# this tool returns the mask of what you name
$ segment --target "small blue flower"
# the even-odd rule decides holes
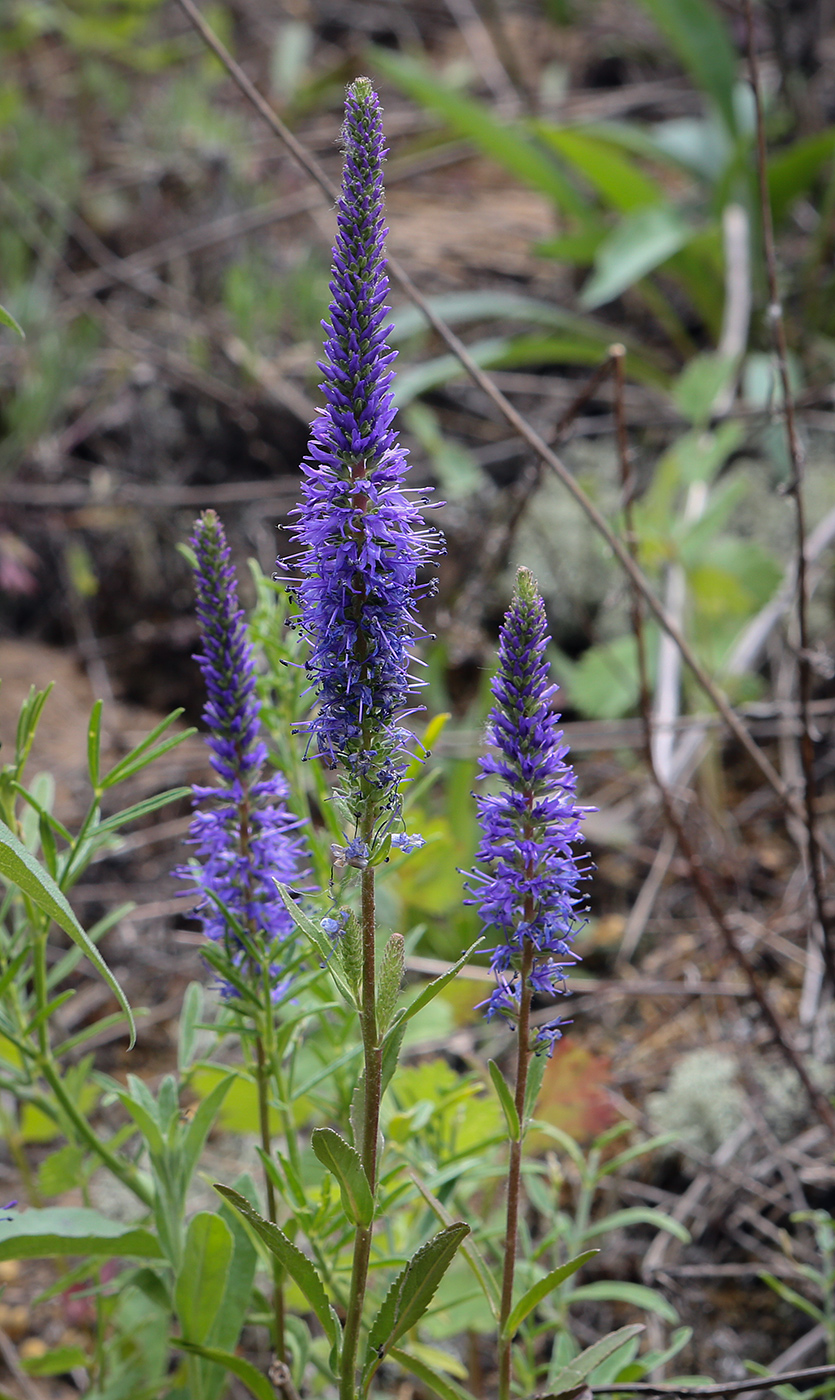
[[[397,833],[391,836],[391,846],[406,854],[410,854],[415,851],[420,849],[426,845],[425,839],[418,833],[411,834],[407,833]]]
[[[497,776],[501,789],[476,798],[482,837],[475,856],[480,864],[470,875],[468,903],[477,904],[485,932],[501,939],[491,952],[491,967],[497,978],[497,988],[484,1004],[488,1018],[498,1015],[514,1026],[520,1013],[519,975],[525,946],[534,952],[528,990],[549,997],[564,993],[566,970],[580,959],[569,945],[584,919],[579,884],[589,874],[589,863],[574,854],[583,812],[575,802],[575,778],[551,702],[557,688],[550,684],[545,654],[548,638],[544,607],[529,571],[520,569],[515,594],[501,630],[498,671],[492,685],[495,702],[488,721],[488,738],[494,750],[481,760],[481,776]],[[549,1055],[559,1035],[559,1018],[538,1029],[533,1049],[547,1048]]]

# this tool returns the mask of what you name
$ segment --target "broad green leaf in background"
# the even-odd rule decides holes
[[[232,1233],[226,1223],[219,1215],[209,1212],[199,1212],[189,1223],[182,1260],[175,1288],[175,1306],[185,1340],[201,1345],[208,1336],[222,1300],[233,1249]]]
[[[96,1255],[156,1259],[164,1257],[157,1239],[148,1231],[131,1224],[109,1219],[95,1210],[81,1207],[57,1207],[34,1208],[0,1219],[0,1260],[51,1257],[65,1255]]]
[[[135,1026],[130,1006],[122,990],[100,953],[78,921],[65,896],[52,878],[6,825],[0,823],[0,877],[16,886],[63,929],[83,952],[114,993],[128,1020],[130,1031],[130,1048],[134,1045],[136,1037]]]
[[[372,65],[423,106],[438,113],[457,134],[470,140],[485,155],[497,162],[518,179],[551,198],[558,207],[584,219],[592,213],[592,208],[549,156],[519,128],[501,124],[487,106],[461,94],[433,76],[429,70],[416,59],[378,47],[371,47],[370,54]]]
[[[509,1315],[503,1331],[504,1340],[512,1338],[520,1325],[539,1303],[600,1251],[592,1249],[557,1267],[529,1288],[523,1296],[516,1304]]]
[[[544,142],[573,165],[610,207],[625,213],[647,206],[662,203],[664,196],[661,187],[641,170],[639,166],[613,148],[612,144],[592,130],[574,127],[558,127],[540,121],[534,128]]]
[[[593,309],[615,298],[628,288],[664,263],[691,240],[697,232],[673,206],[665,205],[640,209],[625,218],[601,245],[595,259],[595,270],[581,292],[580,302],[589,309]]]
[[[662,35],[667,39],[685,70],[689,72],[698,87],[713,100],[721,115],[729,133],[735,135],[739,126],[734,102],[734,90],[737,79],[737,59],[731,40],[717,7],[709,0],[641,0],[643,7],[652,17]]]
[[[672,388],[672,398],[684,417],[697,426],[704,426],[709,420],[717,397],[726,387],[736,371],[737,363],[736,358],[710,353],[696,355],[688,364]]]
[[[579,1286],[571,1292],[571,1303],[581,1300],[615,1302],[624,1302],[657,1314],[664,1320],[672,1324],[678,1323],[680,1319],[676,1309],[657,1291],[644,1285],[618,1280],[603,1280]]]
[[[65,1345],[52,1348],[42,1356],[29,1357],[21,1359],[22,1368],[29,1376],[51,1376],[67,1374],[77,1367],[87,1368],[90,1364],[91,1359],[83,1349],[77,1345]]]
[[[374,1203],[370,1185],[358,1153],[332,1128],[319,1128],[312,1131],[311,1144],[318,1159],[336,1178],[339,1184],[343,1208],[352,1223],[365,1227],[371,1224],[374,1214]]]
[[[767,176],[774,222],[779,225],[788,215],[795,200],[807,193],[823,166],[835,153],[835,127],[831,127],[822,132],[792,141],[788,147],[769,156]]]
[[[442,1375],[422,1359],[399,1348],[392,1348],[390,1355],[405,1371],[414,1375],[433,1393],[441,1400],[474,1400],[472,1393],[461,1386],[450,1376]]]
[[[628,1340],[646,1330],[642,1324],[633,1324],[621,1328],[600,1340],[582,1352],[553,1379],[546,1396],[538,1397],[538,1400],[554,1400],[575,1390],[582,1385],[588,1375],[610,1355],[617,1350]]]

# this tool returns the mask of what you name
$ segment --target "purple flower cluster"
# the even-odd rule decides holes
[[[259,736],[259,705],[252,652],[246,636],[244,614],[239,607],[236,580],[221,522],[214,511],[205,511],[196,524],[191,543],[195,553],[196,610],[202,633],[202,650],[196,655],[209,695],[204,711],[211,765],[220,780],[217,787],[194,786],[195,804],[201,804],[190,826],[190,839],[200,859],[176,872],[194,883],[205,936],[224,947],[231,975],[221,983],[224,995],[238,995],[237,982],[261,981],[267,967],[274,1001],[286,992],[281,948],[293,931],[293,924],[274,882],[291,883],[302,875],[303,843],[295,833],[300,823],[286,809],[287,784],[280,774],[259,780],[268,753]]]
[[[384,254],[383,163],[385,148],[379,102],[368,80],[360,78],[348,90],[343,136],[345,157],[332,268],[330,322],[322,322],[326,331],[323,391],[327,404],[314,422],[294,534],[301,546],[298,590],[302,628],[311,645],[307,667],[318,693],[319,708],[307,728],[328,765],[344,764],[354,793],[377,800],[390,793],[403,774],[403,749],[411,737],[399,724],[416,684],[409,674],[409,646],[420,629],[413,612],[421,590],[416,581],[419,568],[439,552],[437,535],[424,527],[419,508],[426,504],[424,494],[403,488],[407,462],[394,428],[392,352],[386,344],[388,279]]]
[[[476,798],[482,837],[475,857],[483,867],[473,871],[469,888],[486,930],[502,938],[490,957],[498,986],[484,1004],[488,1018],[499,1015],[514,1025],[518,1021],[522,996],[532,992],[549,998],[563,992],[566,969],[579,958],[569,945],[583,919],[578,884],[590,871],[587,863],[581,864],[571,848],[580,836],[581,809],[575,803],[575,773],[565,759],[568,751],[550,703],[557,687],[549,683],[549,669],[545,654],[548,638],[544,607],[530,572],[520,568],[516,591],[500,632],[498,672],[491,686],[495,700],[488,722],[488,738],[496,751],[481,759],[481,776],[496,775],[502,783],[499,791]],[[538,1029],[533,1048],[552,1050],[564,1024],[559,1017]],[[521,986],[522,958],[526,948],[532,960],[526,989]]]

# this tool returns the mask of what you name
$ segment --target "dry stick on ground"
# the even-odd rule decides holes
[[[592,1393],[601,1395],[614,1394],[625,1392],[646,1395],[670,1395],[682,1397],[706,1397],[710,1400],[720,1397],[737,1395],[743,1393],[773,1389],[776,1384],[794,1384],[805,1381],[810,1382],[826,1379],[835,1375],[835,1364],[820,1367],[739,1381],[694,1387],[674,1384],[661,1385],[633,1382],[595,1386]]]
[[[803,492],[804,461],[798,434],[788,366],[788,347],[778,281],[776,251],[770,198],[768,186],[765,123],[761,92],[752,0],[743,0],[747,35],[748,64],[756,111],[757,165],[763,240],[769,296],[768,319],[770,324],[782,394],[782,405],[792,476],[788,488],[795,505],[797,568],[796,614],[799,634],[798,673],[802,731],[800,745],[804,782],[805,823],[814,907],[822,934],[822,950],[830,984],[835,991],[835,952],[831,922],[825,907],[824,884],[816,808],[816,784],[814,770],[814,752],[809,711],[811,695],[812,671],[808,624],[808,595],[805,510]]]
[[[389,258],[388,265],[393,278],[420,310],[472,379],[517,432],[556,475],[607,544],[663,630],[673,638],[694,677],[724,719],[725,723],[784,804],[805,820],[803,803],[791,792],[767,757],[760,751],[724,695],[712,681],[674,620],[670,618],[624,545],[560,459],[475,362],[467,349],[421,294],[397,259]],[[338,198],[338,190],[319,164],[278,117],[214,33],[191,0],[178,0],[181,8],[253,106],[332,202]],[[835,845],[818,832],[818,845],[835,865]]]
[[[768,1023],[785,1058],[798,1075],[815,1111],[832,1136],[835,1137],[835,1114],[827,1098],[814,1084],[799,1053],[761,983],[751,960],[738,943],[698,852],[692,843],[671,791],[656,765],[652,740],[652,702],[648,683],[641,597],[633,583],[632,594],[632,622],[636,646],[639,675],[639,697],[644,730],[644,752],[649,771],[658,790],[667,821],[687,862],[694,887],[717,927],[728,950],[746,975],[751,993]],[[628,443],[622,398],[623,372],[616,374],[616,415],[619,426],[617,441],[625,493],[624,508],[627,550],[636,553],[637,543],[632,526],[631,499],[626,490],[629,479]],[[616,359],[616,371],[621,362]]]

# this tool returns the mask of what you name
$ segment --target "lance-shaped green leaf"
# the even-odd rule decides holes
[[[322,1128],[313,1130],[311,1141],[314,1153],[320,1161],[336,1178],[339,1184],[343,1209],[353,1224],[366,1227],[372,1223],[374,1212],[374,1202],[370,1186],[358,1152],[352,1147],[332,1128]]]
[[[588,1375],[628,1340],[645,1330],[643,1324],[633,1324],[623,1327],[603,1338],[582,1352],[557,1374],[547,1395],[538,1396],[536,1400],[554,1400],[575,1390],[582,1385]]]
[[[401,1349],[393,1348],[390,1355],[404,1370],[416,1376],[428,1389],[442,1400],[473,1400],[472,1394],[457,1383],[452,1377],[441,1374],[422,1360]]]
[[[214,1322],[223,1297],[233,1249],[232,1234],[226,1222],[218,1215],[208,1212],[199,1212],[189,1223],[181,1266],[175,1288],[175,1305],[184,1337],[197,1344],[205,1343]]]
[[[462,1240],[470,1233],[470,1227],[464,1223],[457,1223],[443,1229],[418,1251],[394,1281],[373,1322],[369,1334],[365,1362],[365,1370],[375,1369],[387,1352],[402,1335],[418,1323],[425,1313]]]
[[[276,886],[282,900],[295,923],[311,942],[323,961],[339,990],[349,1005],[356,1006],[356,1001],[333,947],[326,933],[316,922],[303,912],[287,888],[276,881]]]
[[[57,1206],[38,1209],[34,1208],[0,1219],[0,1260],[50,1257],[68,1255],[100,1255],[122,1257],[158,1259],[164,1255],[156,1237],[147,1230],[128,1223],[112,1220],[90,1208]]]
[[[494,1315],[498,1320],[500,1298],[498,1286],[472,1237],[463,1239],[461,1247],[462,1252],[479,1284]],[[442,1203],[416,1174],[411,1172],[413,1182],[436,1217],[446,1226],[452,1226],[455,1222]]]
[[[488,1068],[493,1085],[496,1090],[505,1118],[510,1139],[515,1142],[521,1139],[521,1126],[518,1113],[514,1099],[500,1070],[495,1061],[491,1059],[488,1063]]]
[[[645,1285],[619,1280],[601,1280],[589,1284],[585,1284],[572,1291],[572,1301],[584,1300],[624,1302],[657,1314],[671,1325],[680,1321],[678,1311],[657,1291]]]
[[[251,1363],[244,1358],[219,1348],[195,1344],[184,1339],[177,1338],[173,1340],[175,1346],[182,1350],[224,1367],[240,1379],[257,1400],[275,1400],[276,1391],[266,1377]]]
[[[524,1320],[543,1299],[576,1271],[599,1251],[594,1249],[583,1253],[553,1270],[531,1287],[516,1304],[509,1315],[502,1334],[504,1340],[511,1338]]]
[[[336,1341],[340,1326],[338,1319],[328,1300],[322,1279],[313,1264],[284,1234],[277,1225],[264,1219],[243,1196],[231,1188],[215,1183],[215,1189],[248,1222],[270,1251],[279,1261],[301,1290],[332,1344]]]
[[[0,822],[0,877],[15,885],[64,930],[82,951],[112,990],[127,1018],[130,1029],[130,1048],[135,1043],[136,1033],[131,1009],[125,995],[99,951],[80,924],[66,898],[54,880],[9,828]]]
[[[0,325],[4,325],[16,332],[24,340],[26,335],[16,320],[6,308],[0,306]]]

